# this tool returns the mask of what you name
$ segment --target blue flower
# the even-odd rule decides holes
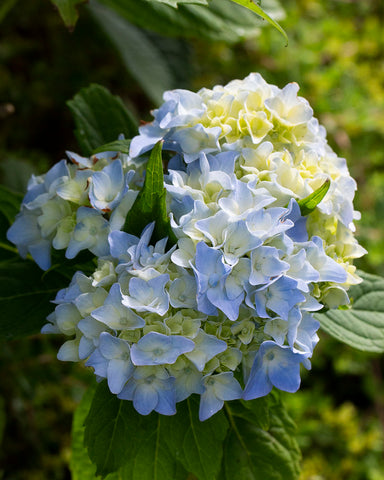
[[[102,332],[99,338],[99,347],[92,354],[86,362],[86,366],[90,366],[94,368],[96,375],[107,379],[109,388],[112,393],[116,394],[120,393],[124,385],[133,374],[134,367],[131,361],[129,344],[124,340],[113,336],[106,332]]]
[[[159,413],[165,415],[172,415],[176,413],[176,398],[174,384],[175,378],[170,376],[163,367],[137,367],[128,382],[120,393],[118,394],[118,398],[126,400],[132,400],[134,408],[142,415],[147,415],[154,410]]]
[[[117,206],[125,192],[129,178],[133,176],[134,171],[130,171],[125,183],[121,161],[119,159],[113,161],[102,170],[93,174],[89,191],[89,198],[92,206],[102,212],[110,212]]]
[[[70,259],[74,258],[81,250],[88,249],[97,256],[105,256],[109,254],[108,236],[110,229],[108,222],[100,213],[93,209],[86,207],[80,207],[77,211],[77,222],[66,252],[66,257]]]
[[[244,400],[249,400],[264,396],[270,392],[274,386],[281,390],[289,392],[295,392],[299,389],[300,383],[300,365],[307,356],[292,351],[290,347],[286,346],[280,346],[272,341],[264,341],[261,345],[259,350],[256,355],[243,395]]]
[[[271,318],[267,310],[270,310],[278,315],[284,320],[288,320],[289,311],[297,304],[305,300],[305,296],[301,291],[297,289],[297,282],[294,280],[287,277],[279,277],[268,284],[255,290],[250,289],[246,298],[246,302],[250,307],[254,307],[258,315],[263,318]]]
[[[168,336],[155,332],[149,332],[140,339],[137,343],[132,345],[131,350],[131,359],[135,366],[145,366],[169,364],[173,364],[181,354],[190,352],[194,349],[195,345],[193,341],[185,337],[177,335]]]
[[[92,317],[108,326],[112,329],[117,330],[133,330],[145,326],[145,321],[128,307],[122,304],[123,297],[119,283],[112,284],[112,286],[107,297],[104,302],[104,305],[91,312]]]
[[[237,380],[233,376],[233,372],[225,372],[215,375],[206,375],[203,380],[205,389],[204,393],[201,396],[199,412],[199,418],[201,422],[209,418],[223,407],[224,401],[238,399],[242,397],[242,390],[240,385]]]
[[[147,311],[156,313],[162,317],[168,310],[169,306],[169,298],[168,294],[165,290],[165,286],[169,280],[169,274],[162,274],[150,279],[147,281],[140,278],[132,278],[129,282],[129,295],[123,295],[122,304],[139,312]]]

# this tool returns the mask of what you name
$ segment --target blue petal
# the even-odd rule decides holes
[[[265,396],[271,391],[273,386],[269,378],[266,370],[263,366],[262,361],[262,356],[259,351],[255,357],[253,365],[246,385],[243,394],[243,399],[249,400]]]
[[[95,374],[106,379],[107,375],[108,360],[102,355],[98,349],[96,349],[91,355],[85,364],[87,366],[93,367],[94,369]]]
[[[116,394],[120,393],[124,385],[128,380],[131,376],[134,368],[132,364],[129,360],[112,359],[109,363],[107,370],[107,374],[108,384],[109,388],[112,393]]]
[[[158,392],[152,383],[147,383],[143,382],[138,384],[135,391],[133,398],[133,404],[135,409],[142,415],[147,415],[157,407],[159,398]]]
[[[207,389],[201,396],[199,410],[199,418],[201,422],[209,418],[222,408],[224,404],[224,401],[217,398],[213,392]]]

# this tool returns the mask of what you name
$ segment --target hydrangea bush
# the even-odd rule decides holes
[[[356,186],[343,159],[338,157],[327,144],[325,130],[317,121],[307,101],[298,95],[298,84],[290,83],[282,89],[266,83],[258,73],[246,78],[194,93],[184,90],[166,91],[163,105],[153,112],[154,121],[139,128],[139,135],[132,139],[129,153],[105,152],[85,158],[71,152],[45,175],[31,178],[19,215],[7,234],[24,258],[29,253],[43,270],[51,268],[51,249],[65,249],[65,257],[72,260],[81,250],[88,250],[98,259],[93,275],[87,276],[79,270],[65,289],[59,291],[55,300],[56,307],[41,332],[60,333],[70,337],[58,351],[59,360],[80,361],[93,368],[98,380],[107,379],[109,390],[120,399],[132,401],[135,409],[144,416],[153,411],[166,415],[176,414],[176,404],[193,394],[200,395],[199,418],[205,421],[223,407],[224,401],[238,399],[250,400],[267,395],[273,387],[290,393],[299,390],[301,365],[310,370],[319,324],[313,312],[348,304],[348,287],[361,282],[352,261],[366,252],[355,239],[353,221],[359,217],[352,204]],[[167,162],[164,183],[169,235],[159,239],[155,235],[156,214],[137,237],[124,227],[143,186],[147,163],[162,153]],[[163,208],[160,196],[155,203],[157,209]]]
[[[10,259],[2,263],[4,319],[0,321],[0,336],[26,335],[41,325],[41,302],[57,292],[42,332],[67,336],[57,355],[60,360],[85,363],[95,374],[99,386],[86,394],[74,417],[71,469],[75,479],[117,473],[123,480],[242,480],[246,478],[298,480],[300,456],[291,419],[282,406],[277,391],[296,392],[300,386],[302,369],[309,369],[319,327],[349,345],[370,352],[384,352],[383,278],[356,271],[352,261],[366,253],[354,237],[354,223],[359,217],[352,204],[356,186],[343,159],[338,157],[327,144],[326,133],[306,100],[297,95],[299,87],[294,82],[281,89],[267,83],[255,72],[244,79],[194,93],[183,89],[165,92],[163,104],[153,112],[153,121],[142,125],[132,140],[120,139],[99,147],[104,128],[95,133],[93,119],[107,110],[106,127],[115,121],[122,133],[133,131],[130,118],[122,103],[98,85],[79,93],[69,104],[77,122],[81,148],[96,152],[88,158],[71,152],[43,176],[32,176],[18,215],[6,234],[22,256],[37,263],[17,261],[9,244]],[[8,200],[1,213],[11,219],[19,200],[0,187],[0,197]],[[15,297],[8,274],[11,264],[21,293]],[[25,315],[24,323],[15,325],[7,320]],[[93,98],[102,109],[92,109]]]
[[[31,178],[19,215],[7,234],[24,258],[29,253],[43,270],[51,268],[51,249],[65,249],[65,257],[72,260],[81,250],[89,250],[97,259],[97,267],[90,277],[78,270],[68,287],[57,293],[55,310],[49,317],[42,333],[61,333],[71,338],[61,346],[57,358],[68,361],[85,360],[85,365],[92,367],[99,381],[106,378],[110,391],[121,399],[132,401],[136,410],[144,416],[153,411],[166,415],[176,414],[176,404],[193,394],[200,395],[199,420],[206,420],[222,408],[225,400],[252,399],[267,395],[273,387],[289,392],[299,390],[301,365],[308,369],[320,326],[313,314],[325,307],[332,308],[349,303],[347,288],[361,281],[351,262],[365,252],[355,239],[353,221],[359,217],[352,204],[356,186],[347,169],[345,160],[338,157],[327,144],[325,130],[317,121],[307,101],[297,95],[299,85],[292,83],[281,89],[266,83],[258,73],[245,78],[194,93],[184,90],[166,91],[163,105],[153,112],[154,121],[139,128],[139,135],[132,139],[129,153],[105,152],[85,158],[71,152],[45,175]],[[154,238],[155,215],[138,236],[125,229],[127,217],[143,187],[148,156],[160,155],[161,144],[167,162],[164,180],[166,217],[170,219],[168,237]],[[162,208],[160,196],[155,207]]]

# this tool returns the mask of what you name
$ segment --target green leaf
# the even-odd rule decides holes
[[[73,416],[71,438],[72,438],[71,447],[70,469],[72,480],[95,480],[96,467],[90,460],[87,452],[84,446],[84,422],[88,414],[94,393],[94,389],[88,389],[82,399]]]
[[[220,470],[223,452],[222,446],[229,425],[222,410],[207,420],[202,423],[199,419],[199,402],[198,397],[190,397],[186,401],[182,402],[177,405],[177,413],[174,417],[169,417],[165,420],[166,430],[173,433],[167,435],[165,439],[171,449],[187,471],[192,473],[200,480],[215,480]]]
[[[15,259],[0,261],[0,339],[13,339],[37,333],[46,322],[46,316],[54,310],[50,301],[54,299],[59,289],[68,286],[68,279],[57,272],[45,274],[33,261],[26,261],[16,257]]]
[[[124,480],[187,480],[188,473],[178,462],[174,451],[168,448],[166,440],[170,436],[170,431],[168,427],[168,420],[170,417],[153,413],[149,416],[144,417],[135,411],[130,401],[123,401],[129,404],[131,410],[130,417],[136,416],[138,428],[136,432],[131,430],[131,451],[129,455],[128,461],[122,468],[120,472]]]
[[[109,473],[117,471],[127,460],[127,454],[132,447],[130,425],[133,430],[136,426],[129,417],[129,406],[130,402],[120,400],[110,392],[107,384],[104,380],[97,388],[91,404],[90,409],[85,421],[85,428],[84,439],[91,461],[96,464],[97,470],[96,474],[104,476]]]
[[[80,403],[75,412],[73,417],[71,437],[72,438],[71,447],[71,456],[69,465],[71,473],[71,480],[96,480],[96,465],[91,462],[84,444],[84,432],[85,430],[84,423],[89,411],[95,391],[95,388],[89,388],[85,393]],[[123,478],[118,473],[114,473],[107,476],[105,480],[119,480]]]
[[[352,286],[348,291],[352,304],[351,309],[339,309],[329,310],[323,313],[318,313],[314,315],[320,322],[322,329],[330,335],[339,340],[362,351],[384,353],[384,279],[378,276],[358,271],[358,274],[364,279],[361,284]]]
[[[61,17],[65,25],[71,30],[74,28],[79,16],[78,11],[78,7],[79,5],[87,2],[89,0],[50,0],[58,9]]]
[[[165,90],[176,88],[175,75],[169,58],[160,50],[155,41],[152,41],[145,32],[128,22],[114,11],[96,2],[92,2],[90,9],[93,15],[98,21],[100,26],[107,34],[119,52],[125,66],[130,73],[137,81],[151,100],[156,104],[162,103],[162,97]]]
[[[264,430],[268,430],[270,426],[270,395],[250,401],[244,401],[242,400],[231,402],[230,407],[232,414],[237,417],[242,418],[247,421],[259,427]]]
[[[186,480],[187,472],[178,465],[173,453],[167,446],[165,439],[171,433],[166,427],[167,417],[154,413],[147,416],[143,416],[137,413],[130,401],[120,400],[110,392],[105,380],[97,388],[85,422],[85,443],[88,449],[90,459],[97,465],[97,474],[104,475],[119,470],[119,478],[126,480]]]
[[[120,15],[132,23],[142,28],[149,29],[166,36],[204,38],[214,41],[224,41],[230,43],[234,43],[247,38],[255,37],[259,34],[260,30],[266,23],[256,14],[229,0],[210,0],[208,6],[181,3],[176,9],[161,2],[129,0],[99,0],[106,6],[112,8]],[[269,4],[270,0],[264,3]]]
[[[271,394],[269,398],[269,426],[265,430],[249,418],[249,407],[248,403],[255,408],[254,415],[259,416],[260,403],[256,408],[254,401],[236,404],[236,408],[232,408],[232,403],[227,402],[225,407],[230,423],[230,430],[225,442],[222,473],[221,478],[225,480],[297,480],[300,472],[300,452],[294,436],[295,430],[295,425],[281,403],[275,395]]]
[[[152,239],[155,241],[168,236],[170,244],[175,244],[177,241],[170,226],[170,222],[167,214],[165,197],[166,193],[164,185],[162,157],[161,153],[162,149],[162,142],[158,142],[152,150],[147,164],[146,173],[144,184],[127,216],[123,230],[134,235],[139,236],[146,225],[154,221],[156,222]]]
[[[76,129],[75,133],[84,155],[90,156],[95,149],[102,145],[116,141],[119,135],[124,134],[126,138],[130,138],[137,134],[137,126],[136,122],[119,97],[113,95],[105,88],[97,84],[93,84],[88,87],[81,90],[67,104],[71,111],[74,118]]]
[[[282,27],[266,13],[266,11],[261,8],[255,0],[231,0],[234,2],[245,7],[254,12],[273,26],[283,35],[288,45],[288,38],[286,33]]]
[[[302,199],[297,202],[300,208],[301,213],[302,217],[307,215],[314,211],[318,204],[322,201],[329,189],[330,185],[330,179],[327,179],[323,184],[308,196],[306,198]]]
[[[101,146],[97,148],[92,152],[93,154],[105,152],[115,152],[113,151],[120,152],[125,154],[129,154],[129,149],[131,141],[131,140],[126,139],[128,140],[118,140]]]

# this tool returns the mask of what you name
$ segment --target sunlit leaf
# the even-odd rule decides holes
[[[384,278],[359,271],[358,273],[363,279],[362,283],[351,287],[348,292],[352,304],[350,309],[331,309],[324,313],[317,313],[315,316],[320,322],[322,329],[335,338],[353,347],[364,351],[381,353],[384,352]]]
[[[273,26],[283,35],[288,45],[288,38],[286,33],[282,27],[266,13],[266,11],[262,9],[260,5],[254,0],[231,0],[234,2],[245,7],[254,12]]]
[[[307,215],[314,211],[318,204],[322,201],[329,189],[330,185],[330,179],[327,179],[323,184],[308,196],[306,198],[302,199],[297,202],[300,208],[301,213],[302,217]]]

